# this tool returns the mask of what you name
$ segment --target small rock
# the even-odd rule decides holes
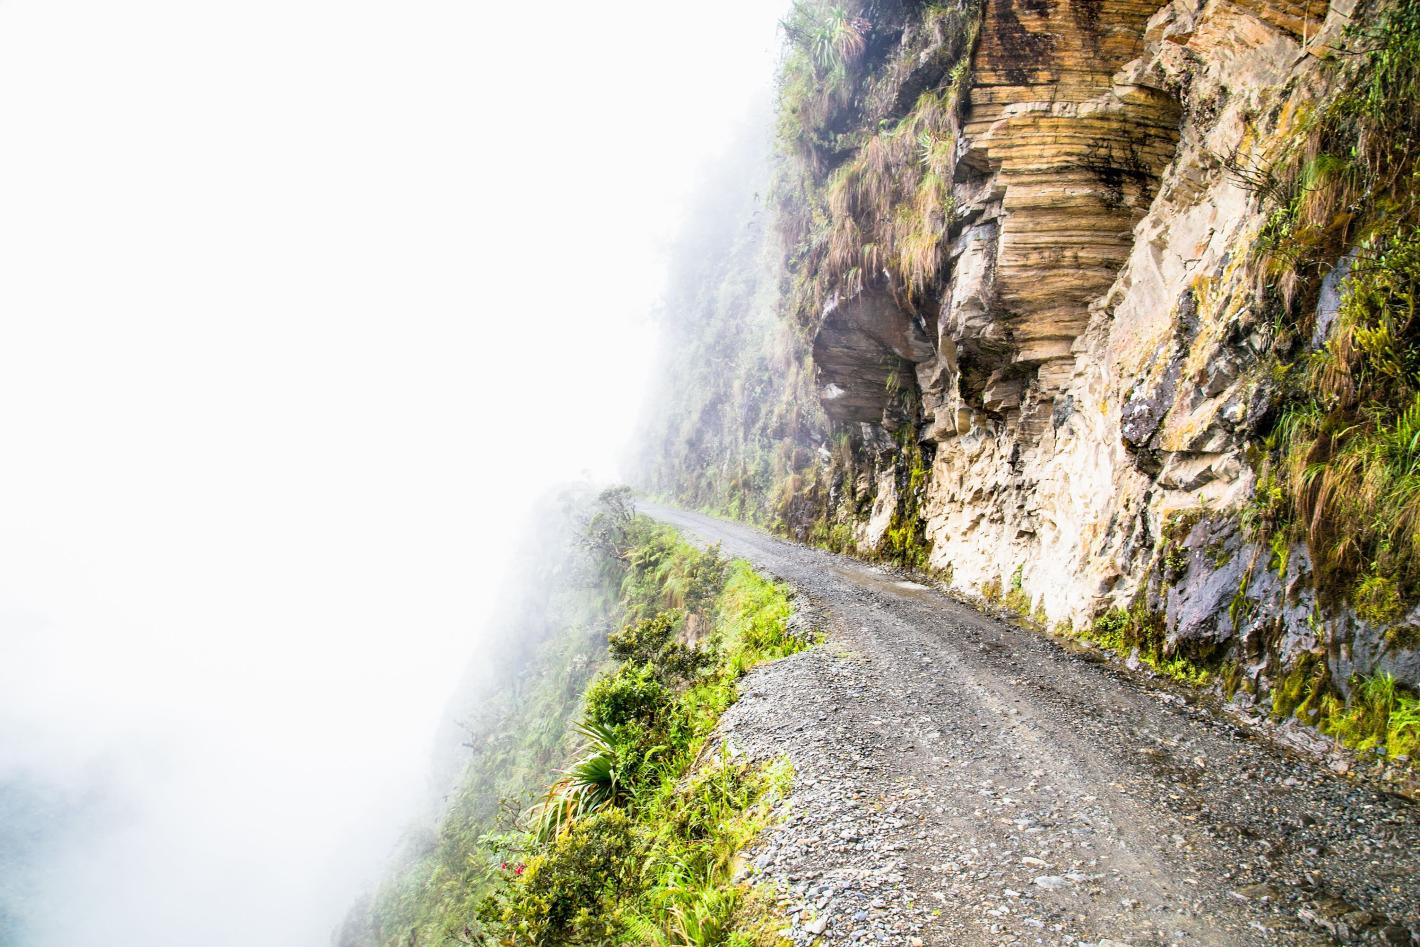
[[[1395,924],[1390,924],[1381,929],[1380,936],[1383,943],[1397,947],[1410,947],[1414,942],[1411,932],[1405,927]]]
[[[1278,895],[1276,889],[1265,883],[1246,885],[1229,893],[1235,898],[1244,901],[1264,901],[1272,899]]]

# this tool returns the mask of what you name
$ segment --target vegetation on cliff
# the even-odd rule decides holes
[[[569,669],[588,654],[585,636],[576,633],[546,649],[515,684],[518,697],[501,717],[500,738],[510,750],[475,745],[466,772],[440,829],[439,842],[379,893],[362,924],[347,926],[347,944],[434,947],[459,944],[552,945],[753,945],[778,943],[771,911],[751,887],[736,880],[738,855],[768,821],[791,776],[786,764],[752,765],[712,736],[719,716],[735,698],[738,679],[755,664],[792,653],[808,643],[789,632],[790,605],[784,588],[757,575],[742,561],[727,562],[714,550],[697,550],[668,528],[632,514],[624,491],[609,492],[586,531],[595,586],[617,589],[609,617],[622,627],[605,639],[612,661],[584,689],[569,689]],[[547,765],[553,756],[565,767],[555,778]]]
[[[746,520],[831,549],[873,554],[905,565],[924,566],[930,551],[921,516],[932,449],[920,441],[922,422],[916,378],[907,363],[883,372],[883,399],[892,405],[893,428],[885,434],[827,417],[819,401],[812,344],[819,313],[830,301],[849,297],[866,286],[884,287],[929,318],[946,264],[944,248],[950,233],[957,116],[980,12],[973,3],[916,4],[858,0],[845,4],[797,0],[783,24],[786,47],[777,101],[775,156],[713,183],[713,209],[697,218],[724,222],[727,207],[740,200],[739,229],[724,227],[688,239],[665,308],[667,383],[647,430],[645,466],[649,488],[699,509]],[[895,482],[889,528],[866,545],[861,531],[879,493],[877,462],[887,462]],[[771,193],[773,221],[766,220],[761,195]],[[768,152],[769,142],[753,141],[748,147]]]
[[[799,322],[812,326],[831,299],[856,295],[866,286],[885,283],[903,303],[924,302],[939,289],[953,209],[952,185],[956,171],[959,109],[970,78],[970,60],[979,23],[978,6],[972,2],[927,4],[921,9],[867,0],[842,5],[816,0],[797,0],[784,27],[789,46],[782,72],[778,126],[781,149],[788,158],[779,185],[779,211],[796,288],[791,307]]]
[[[758,123],[732,149],[709,180],[677,251],[666,298],[657,314],[663,340],[658,383],[646,421],[641,462],[647,488],[694,508],[749,521],[803,538],[830,485],[820,476],[815,452],[829,438],[828,423],[815,395],[812,365],[805,334],[780,318],[784,271],[783,254],[764,204],[772,182],[767,131]]]
[[[1260,243],[1278,317],[1277,348],[1286,353],[1277,368],[1289,397],[1266,446],[1270,450],[1259,490],[1262,523],[1308,544],[1319,582],[1345,596],[1365,619],[1387,624],[1400,616],[1401,604],[1420,598],[1420,300],[1420,110],[1420,5],[1413,0],[1384,3],[1374,21],[1353,31],[1354,54],[1340,61],[1336,95],[1300,120],[1285,154],[1255,182],[1275,205]],[[1323,325],[1315,323],[1324,276],[1341,265],[1340,304]]]
[[[1272,375],[1282,394],[1275,423],[1260,445],[1258,489],[1245,518],[1257,540],[1272,549],[1272,565],[1285,575],[1292,545],[1306,544],[1321,607],[1328,616],[1348,605],[1358,619],[1386,630],[1385,647],[1414,647],[1402,616],[1420,596],[1420,273],[1420,114],[1420,2],[1388,0],[1348,32],[1348,47],[1333,65],[1332,95],[1298,117],[1273,161],[1243,174],[1272,210],[1258,241],[1263,303],[1274,313]],[[1273,717],[1297,716],[1354,747],[1408,757],[1417,747],[1420,702],[1387,672],[1335,683],[1327,659],[1308,652],[1279,681],[1272,694]],[[1318,621],[1324,646],[1328,628]]]
[[[1335,13],[1254,11],[1258,29],[1311,55],[1213,63],[1222,25],[1118,10],[1108,52],[1085,64],[1071,58],[1100,38],[1090,17],[1038,58],[1017,34],[1084,8],[1055,4],[1030,12],[1031,26],[978,3],[797,0],[785,21],[772,207],[782,246],[770,242],[756,201],[752,244],[727,242],[716,270],[699,269],[669,313],[676,368],[664,425],[647,440],[654,489],[687,504],[765,525],[805,541],[920,568],[932,565],[1043,627],[1049,623],[1165,675],[1299,715],[1349,745],[1407,755],[1420,634],[1414,624],[1420,585],[1420,176],[1419,170],[1420,16],[1416,0],[1362,2],[1343,37]],[[1094,208],[1092,188],[1125,180],[1117,206]],[[1297,661],[1326,664],[1325,676],[1307,668],[1303,698],[1292,699]],[[1011,226],[1013,291],[996,284]],[[1015,310],[1035,303],[1060,310],[1030,326]],[[1049,544],[1072,568],[1046,567],[1030,551]],[[1061,230],[1024,234],[1043,206]],[[1152,264],[1127,250],[1143,234],[1151,239]],[[758,275],[751,307],[742,292],[751,257]],[[1098,69],[1099,99],[1072,69]],[[995,164],[1019,159],[1024,171],[1007,181]],[[1093,227],[1114,236],[1081,249]],[[976,308],[950,315],[959,295]]]

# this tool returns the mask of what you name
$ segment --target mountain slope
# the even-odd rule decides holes
[[[682,503],[748,519],[815,544],[928,569],[962,592],[1005,603],[1040,626],[1111,644],[1122,657],[1201,684],[1281,718],[1295,715],[1356,746],[1405,758],[1420,744],[1414,689],[1420,685],[1420,246],[1416,92],[1420,90],[1420,6],[1412,0],[1363,2],[1062,0],[923,3],[859,0],[842,5],[799,0],[785,23],[788,44],[779,97],[777,178],[771,199],[779,246],[758,215],[673,293],[671,379],[681,396],[662,400],[644,449],[647,486]],[[730,291],[756,272],[752,301]]]

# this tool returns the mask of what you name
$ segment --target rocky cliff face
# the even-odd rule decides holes
[[[1263,698],[1289,677],[1297,701],[1272,701],[1283,712],[1347,691],[1354,675],[1393,674],[1401,683],[1420,684],[1415,499],[1420,409],[1407,412],[1420,382],[1415,305],[1415,119],[1416,4],[1264,0],[986,0],[983,6],[866,2],[847,10],[804,1],[790,15],[779,132],[790,153],[778,203],[788,246],[782,308],[808,348],[826,423],[799,430],[800,443],[821,447],[781,490],[819,484],[810,518],[776,517],[782,528],[937,570],[959,589],[1008,602],[1043,625],[1108,638],[1136,658],[1215,674]]]
[[[1200,657],[1236,641],[1239,660],[1259,674],[1269,662],[1286,666],[1320,643],[1305,548],[1282,558],[1281,576],[1266,576],[1268,554],[1243,536],[1235,513],[1251,500],[1257,480],[1248,452],[1267,427],[1275,393],[1258,373],[1275,355],[1249,259],[1269,209],[1237,168],[1266,162],[1268,146],[1287,133],[1288,116],[1317,105],[1333,75],[1320,56],[1340,44],[1353,8],[1270,4],[1041,3],[1024,9],[1009,2],[988,4],[976,56],[977,74],[961,124],[960,229],[950,241],[948,276],[931,353],[913,358],[928,436],[938,447],[924,506],[933,565],[951,568],[955,584],[980,590],[1019,564],[1016,583],[1048,620],[1082,623],[1140,597],[1162,618],[1171,649],[1189,644]],[[1332,638],[1352,644],[1332,654],[1336,679],[1380,667],[1413,682],[1420,670],[1412,650],[1382,647],[1383,629],[1359,628],[1353,608],[1330,610]],[[972,357],[975,380],[961,368],[963,352]]]

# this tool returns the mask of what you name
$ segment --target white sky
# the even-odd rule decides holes
[[[0,643],[0,783],[26,773],[66,796],[103,788],[118,826],[54,850],[43,890],[32,900],[34,947],[308,947],[325,942],[356,882],[401,826],[392,809],[421,779],[433,726],[467,658],[521,513],[533,493],[585,470],[609,477],[635,414],[652,342],[644,315],[661,290],[664,253],[698,177],[770,84],[781,2],[740,0],[708,6],[661,2],[500,4],[438,0],[0,0]]]

